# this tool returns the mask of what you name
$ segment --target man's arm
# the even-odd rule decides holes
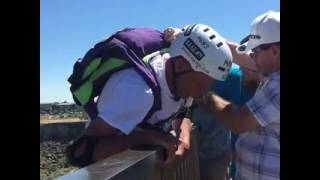
[[[176,152],[179,142],[179,140],[173,136],[152,130],[148,130],[136,131],[133,132],[128,135],[119,135],[118,130],[109,125],[101,119],[98,118],[92,122],[85,132],[85,135],[94,136],[98,136],[99,140],[97,144],[93,153],[92,160],[95,161],[101,160],[119,152],[138,145],[143,145],[147,144],[152,145],[159,145],[165,147],[167,154],[167,158],[165,162],[170,162],[174,159],[175,155],[175,150]]]
[[[202,100],[196,102],[203,108],[211,114],[217,118],[214,118],[220,121],[228,128],[235,133],[239,133],[238,134],[253,130],[259,127],[260,127],[260,125],[250,111],[245,105],[240,107],[238,107],[225,100],[218,96],[211,94],[213,93],[209,93],[205,96],[204,96]]]
[[[117,135],[106,137],[102,137],[98,143],[93,154],[93,160],[96,161],[100,160],[119,152],[139,145],[158,145],[163,146],[166,150],[166,158],[165,163],[171,162],[175,157],[175,153],[179,143],[179,140],[173,136],[152,130],[143,130],[141,131],[135,131],[128,135]]]
[[[232,53],[233,58],[234,62],[234,63],[238,64],[241,68],[250,70],[256,72],[257,70],[257,68],[252,58],[247,54],[239,54],[236,50],[236,49],[239,45],[239,44],[229,41],[227,41],[227,43],[229,46]]]
[[[190,139],[192,127],[193,124],[189,118],[184,118],[181,123],[180,128],[179,138],[180,142],[179,143],[178,148],[175,154],[181,156],[185,153],[184,152],[190,148]]]

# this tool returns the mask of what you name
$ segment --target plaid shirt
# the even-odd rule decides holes
[[[274,72],[267,80],[261,84],[253,98],[246,103],[247,106],[261,127],[255,130],[241,134],[236,145],[236,150],[238,158],[237,166],[238,170],[236,178],[238,180],[273,180],[280,179],[280,72]]]

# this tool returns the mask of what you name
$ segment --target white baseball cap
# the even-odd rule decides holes
[[[236,49],[238,53],[243,54],[263,44],[267,44],[271,43],[280,42],[280,12],[270,11],[269,11],[265,13],[261,15],[260,15],[254,19],[251,25],[251,33],[250,33],[248,42],[247,42],[240,46]]]

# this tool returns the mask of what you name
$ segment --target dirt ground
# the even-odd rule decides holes
[[[45,142],[41,142],[40,145],[40,180],[51,180],[57,178],[66,174],[72,171],[79,169],[80,168],[70,166],[66,163],[65,156],[65,150],[67,143],[68,142],[59,142],[47,141]]]
[[[51,180],[57,178],[66,174],[72,171],[79,169],[80,168],[70,166],[66,163],[65,156],[65,149],[67,145],[68,142],[43,141],[45,142],[40,142],[40,180]],[[40,124],[54,123],[61,122],[75,122],[84,121],[77,118],[52,119],[44,118],[40,118]]]

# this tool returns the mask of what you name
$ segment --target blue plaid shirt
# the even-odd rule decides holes
[[[237,173],[236,180],[276,180],[280,179],[280,72],[275,72],[265,81],[261,85],[256,92],[253,98],[249,100],[246,104],[249,109],[254,116],[261,127],[257,129],[240,135],[236,145],[236,150],[238,158],[237,167]]]

